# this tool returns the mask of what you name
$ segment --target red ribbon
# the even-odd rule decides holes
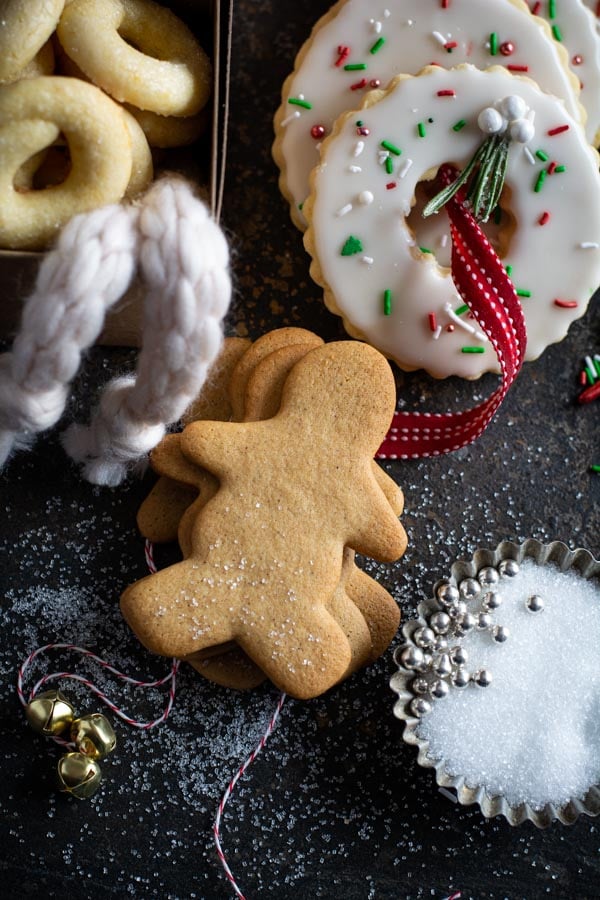
[[[501,385],[486,401],[466,411],[442,413],[396,412],[389,431],[376,456],[380,459],[404,459],[436,456],[456,450],[476,440],[489,424],[522,367],[527,339],[523,312],[513,284],[500,260],[476,221],[462,203],[460,192],[447,203],[452,243],[451,272],[457,291],[494,347],[501,369]],[[438,174],[444,185],[456,179],[456,168],[445,164]]]

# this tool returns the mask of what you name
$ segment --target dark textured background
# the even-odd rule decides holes
[[[130,671],[158,677],[168,665],[144,652],[120,620],[117,597],[125,586],[145,573],[142,545],[135,528],[135,511],[153,481],[150,475],[112,491],[85,485],[59,448],[58,433],[70,418],[84,419],[101,383],[135,363],[134,351],[97,349],[90,353],[62,426],[9,465],[0,482],[5,513],[0,520],[1,579],[0,888],[1,896],[215,898],[230,895],[214,850],[210,830],[221,791],[264,731],[278,697],[269,687],[241,696],[204,683],[191,672],[181,672],[175,711],[165,726],[143,735],[117,723],[119,748],[105,768],[105,784],[90,802],[78,802],[53,793],[51,773],[60,751],[27,729],[14,690],[16,666],[36,645],[61,639],[89,646]],[[231,798],[222,827],[224,850],[247,897],[441,898],[459,888],[467,898],[600,898],[600,833],[596,820],[584,818],[569,828],[556,824],[542,833],[527,824],[513,830],[503,820],[485,821],[476,808],[457,808],[439,793],[430,772],[417,767],[413,749],[403,745],[387,680],[394,668],[391,649],[379,662],[315,702],[288,702],[273,738]],[[600,350],[600,310],[597,298],[562,343],[548,349],[539,361],[527,364],[493,424],[474,446],[436,461],[386,464],[405,492],[409,550],[398,564],[371,568],[409,615],[455,558],[506,539],[556,539],[600,553],[600,477],[589,472],[591,462],[600,462],[598,404],[580,408],[574,404],[582,355]],[[230,146],[224,220],[233,245],[236,292],[227,332],[255,336],[280,325],[305,325],[329,339],[343,337],[338,320],[327,313],[309,276],[307,258],[278,191],[270,153],[272,116],[295,54],[328,0],[291,4],[270,0],[237,0],[232,75]],[[487,394],[497,381],[489,376],[476,383],[436,382],[417,374],[398,377],[400,396],[416,408],[460,408]],[[91,674],[137,717],[158,715],[163,697],[127,691],[67,654],[41,664],[39,673],[62,666]],[[99,706],[76,687],[69,689],[81,710]]]

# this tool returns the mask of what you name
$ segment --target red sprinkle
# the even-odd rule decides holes
[[[533,7],[531,10],[532,15],[536,15],[540,12],[541,4],[540,0],[537,1],[539,2],[535,2]]]
[[[342,45],[337,47],[338,58],[335,63],[335,67],[340,67],[350,54],[350,47]]]
[[[529,72],[529,65],[524,65],[508,64],[507,69],[514,72]]]
[[[444,49],[449,50],[456,48],[458,46],[458,42],[454,41],[449,41],[444,44]]]
[[[449,5],[449,0],[441,0],[441,6],[443,9],[447,9]]]
[[[547,169],[548,176],[554,174],[555,168],[556,170],[557,165],[556,161],[551,161]]]
[[[558,126],[547,131],[547,136],[555,136],[559,134],[563,133],[569,130],[570,126],[567,124]]]
[[[446,327],[446,332],[450,333],[454,332],[455,328],[456,327],[452,324],[448,324]]]
[[[368,79],[364,78],[360,81],[355,83],[350,86],[350,89],[354,91],[364,88],[367,84],[367,80]]]
[[[562,300],[558,299],[554,299],[554,305],[560,308],[566,309],[570,309],[578,307],[578,302],[573,300],[573,301]]]
[[[580,66],[583,62],[583,58],[580,54],[576,54],[572,59],[572,64],[576,66]]]
[[[509,41],[504,41],[506,42],[501,43],[499,48],[502,55],[506,56],[510,56],[515,50],[515,46],[513,42]]]
[[[380,87],[381,83],[380,79],[372,79],[369,83],[371,88],[375,89]]]
[[[369,136],[370,132],[369,128],[365,127],[366,126],[362,126],[357,128],[357,134],[361,136]]]
[[[584,370],[580,372],[579,381],[580,385],[585,387],[587,384],[587,374],[585,370]]]
[[[436,314],[434,313],[429,313],[428,318],[430,329],[434,333],[437,329],[437,323]]]
[[[593,385],[589,387],[580,394],[578,398],[578,403],[587,403],[599,398],[600,398],[600,380]]]
[[[442,97],[454,97],[456,96],[456,92],[452,89],[443,89],[445,90],[440,90],[437,92],[437,96]]]
[[[386,189],[389,190],[395,189],[397,187],[397,183],[395,182],[390,182],[386,184]]]
[[[550,214],[548,211],[544,211],[541,215],[537,223],[541,226],[545,225],[550,219]]]
[[[316,140],[320,140],[325,136],[326,130],[323,125],[314,125],[311,129],[311,136]]]

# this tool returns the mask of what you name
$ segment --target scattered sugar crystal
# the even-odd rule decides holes
[[[447,697],[433,704],[433,711],[418,724],[418,735],[429,742],[429,757],[445,760],[446,771],[455,776],[463,775],[468,787],[483,785],[490,795],[504,794],[511,805],[526,801],[535,810],[549,803],[560,805],[574,798],[583,798],[590,786],[600,783],[600,589],[597,583],[570,572],[561,572],[555,565],[540,566],[531,560],[524,560],[517,577],[501,580],[498,587],[504,601],[494,615],[494,622],[511,630],[506,643],[495,643],[490,633],[473,631],[459,641],[468,653],[468,670],[489,669],[494,677],[491,685],[483,690],[471,685],[463,691],[452,689]],[[527,598],[536,593],[544,599],[544,610],[533,614],[526,607]]]

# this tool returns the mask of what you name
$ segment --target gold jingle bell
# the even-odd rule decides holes
[[[116,736],[110,723],[104,715],[99,713],[94,713],[76,719],[72,722],[70,730],[70,737],[77,747],[78,751],[86,757],[93,760],[101,759],[109,753],[113,751],[116,745]]]
[[[56,736],[65,731],[72,724],[74,717],[74,711],[73,707],[66,697],[57,688],[39,694],[26,706],[26,716],[29,723],[36,731],[46,736]]]
[[[94,794],[101,782],[101,770],[97,762],[79,752],[71,752],[62,756],[58,763],[58,777],[60,790],[81,799],[87,799]]]

